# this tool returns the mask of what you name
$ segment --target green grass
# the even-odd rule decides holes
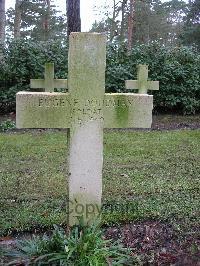
[[[185,224],[196,225],[199,218],[200,202],[199,198],[200,178],[200,130],[184,130],[180,131],[141,131],[106,131],[104,135],[104,162],[103,183],[104,223],[116,223],[126,221],[156,219],[185,222]],[[35,228],[50,227],[54,224],[66,224],[66,199],[67,195],[66,160],[67,138],[65,132],[43,132],[34,131],[27,133],[0,133],[0,234],[6,234],[14,231],[29,230]],[[114,204],[117,210],[112,210]],[[117,209],[116,203],[120,204]]]

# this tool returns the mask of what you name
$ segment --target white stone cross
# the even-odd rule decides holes
[[[34,89],[45,89],[45,92],[54,92],[55,87],[56,88],[60,88],[67,89],[67,79],[54,79],[54,64],[52,63],[46,63],[45,66],[45,78],[43,79],[31,79],[30,82],[30,87]]]
[[[150,90],[159,90],[159,81],[149,81],[148,78],[148,67],[147,65],[143,65],[139,64],[137,68],[137,80],[126,80],[125,86],[127,90],[138,90],[138,93],[143,94],[147,94],[147,91]]]
[[[91,33],[71,33],[69,40],[68,69],[68,93],[44,92],[18,92],[16,98],[16,120],[18,128],[68,128],[68,138],[69,146],[68,150],[69,186],[69,196],[68,221],[70,226],[78,223],[78,217],[83,217],[85,224],[99,215],[101,208],[102,186],[103,148],[103,128],[150,128],[152,121],[153,96],[145,94],[121,93],[109,94],[105,93],[106,42],[106,36],[103,34]]]

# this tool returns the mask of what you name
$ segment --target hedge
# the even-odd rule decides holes
[[[160,111],[174,111],[185,114],[193,114],[200,111],[200,54],[192,48],[184,47],[168,47],[162,46],[157,43],[153,43],[148,45],[138,45],[133,48],[131,52],[128,52],[125,45],[121,46],[110,44],[107,45],[106,89],[107,92],[125,92],[125,79],[136,79],[136,66],[139,64],[149,64],[149,80],[160,80],[160,90],[154,93],[154,98],[155,110]],[[15,95],[18,90],[30,90],[29,83],[31,78],[43,78],[45,62],[55,62],[55,74],[56,78],[67,78],[67,62],[68,44],[59,41],[43,42],[37,42],[20,40],[16,40],[7,44],[4,48],[0,65],[0,102],[11,102],[15,101]]]

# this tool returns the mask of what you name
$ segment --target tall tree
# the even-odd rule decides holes
[[[20,24],[18,24],[18,35],[22,38],[29,38],[34,39],[40,41],[46,41],[52,39],[62,39],[66,38],[66,16],[59,16],[59,11],[56,10],[52,0],[30,0],[28,1],[24,0],[20,7],[21,15]],[[13,36],[10,34],[16,26],[16,11],[11,8],[7,12],[8,35],[11,37]]]
[[[184,31],[181,36],[183,43],[187,45],[196,45],[199,49],[200,51],[200,1],[198,0],[190,0],[188,4],[188,12],[184,19],[185,23],[184,27]]]
[[[111,26],[110,37],[110,42],[112,42],[116,35],[117,36],[118,34],[118,22],[120,21],[116,20],[118,18],[120,9],[119,6],[119,2],[115,0],[113,0],[112,16],[113,17],[109,18]]]
[[[2,41],[2,43],[5,39],[5,0],[0,0],[0,41]]]
[[[80,32],[81,30],[81,26],[80,9],[80,0],[66,0],[67,16],[67,35],[69,36],[71,32]]]
[[[49,39],[50,27],[50,19],[51,9],[51,5],[50,0],[44,0],[45,10],[45,12],[43,21],[42,25],[43,23],[44,36],[44,40],[48,40]]]
[[[120,42],[122,43],[124,41],[125,37],[125,15],[126,15],[125,11],[127,3],[127,0],[122,0],[121,7],[121,21],[120,36]]]
[[[21,27],[21,23],[22,9],[22,1],[18,0],[16,0],[15,7],[15,11],[14,26],[14,38],[16,39],[21,37],[21,33],[20,31]]]
[[[92,32],[103,32],[107,33],[108,39],[110,42],[117,41],[119,40],[121,35],[120,28],[121,23],[120,18],[121,13],[123,13],[122,15],[123,18],[122,21],[125,17],[125,4],[128,0],[117,0],[119,1],[113,0],[109,1],[109,5],[106,0],[104,4],[100,6],[96,6],[96,9],[100,10],[104,10],[99,12],[102,17],[102,13],[105,18],[107,18],[99,22],[95,21],[92,26],[91,31]],[[124,38],[124,33],[123,36]],[[123,12],[122,11],[123,8]]]
[[[115,22],[112,18],[112,13],[108,11],[109,7],[105,5],[104,10],[104,17],[100,22],[96,22],[93,24],[92,31],[103,31],[107,33],[108,37],[112,36],[113,28],[113,21],[115,28],[115,37],[110,39],[113,41],[118,41],[122,42],[127,41],[127,45],[130,50],[134,44],[139,43],[149,43],[153,41],[158,41],[162,44],[167,45],[175,45],[179,43],[179,36],[183,29],[183,18],[186,13],[186,3],[182,0],[171,0],[167,2],[164,2],[160,0],[120,0],[117,2],[116,0],[116,7],[115,14],[116,12]],[[112,4],[113,0],[108,1]],[[194,2],[200,0],[191,0]]]
[[[128,50],[130,51],[132,49],[133,37],[133,28],[134,24],[133,26],[134,20],[134,0],[130,0],[129,7],[128,25]]]

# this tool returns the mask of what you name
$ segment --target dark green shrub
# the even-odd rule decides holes
[[[200,111],[200,55],[192,49],[185,47],[179,47],[171,48],[162,46],[156,43],[148,45],[141,45],[135,46],[129,55],[125,47],[109,46],[107,50],[107,66],[106,77],[107,91],[125,91],[124,82],[125,79],[136,79],[136,66],[139,64],[149,64],[149,79],[154,80],[160,80],[160,89],[158,92],[154,92],[154,104],[157,110],[172,111],[177,111],[181,113],[190,114]]]
[[[2,132],[15,128],[15,123],[11,120],[5,120],[7,121],[2,121],[4,122],[0,123],[0,132]]]
[[[154,101],[155,109],[159,111],[174,111],[187,114],[192,114],[200,111],[200,56],[197,51],[191,49],[186,47],[164,47],[157,43],[153,43],[148,45],[138,45],[134,47],[130,53],[128,53],[125,45],[120,47],[114,44],[108,44],[107,49],[106,88],[106,92],[121,92],[125,91],[125,79],[136,79],[136,66],[139,64],[149,64],[149,78],[153,80],[160,80],[160,91],[154,93]],[[68,45],[60,41],[38,42],[19,40],[10,42],[5,48],[3,52],[4,58],[0,63],[0,102],[5,101],[14,101],[16,92],[20,90],[29,90],[30,78],[43,78],[44,72],[44,66],[45,62],[55,62],[55,74],[56,78],[67,78],[67,63]]]
[[[54,41],[44,42],[17,40],[8,43],[4,51],[4,60],[0,64],[0,102],[15,101],[15,96],[17,91],[24,90],[30,90],[29,83],[30,85],[30,79],[35,78],[44,78],[44,64],[47,62],[51,62],[55,63],[55,78],[66,78],[67,72],[67,44],[65,44],[60,41]]]

